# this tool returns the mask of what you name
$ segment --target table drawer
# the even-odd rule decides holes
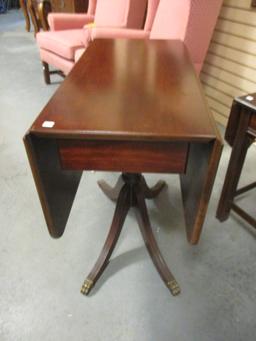
[[[186,168],[188,149],[188,143],[182,142],[161,142],[163,143],[133,141],[134,142],[118,141],[98,141],[64,140],[58,140],[59,152],[62,168],[72,170],[94,170],[111,171],[130,172],[134,173],[141,172],[180,173],[184,173]]]

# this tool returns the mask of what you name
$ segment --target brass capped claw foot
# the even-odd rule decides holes
[[[81,293],[84,295],[88,295],[92,288],[94,284],[93,281],[87,278],[84,282],[81,289]]]
[[[175,281],[177,280],[171,280],[173,281],[169,281],[167,284],[167,285],[171,292],[173,296],[175,296],[179,294],[180,294],[181,291],[179,286],[177,282]]]

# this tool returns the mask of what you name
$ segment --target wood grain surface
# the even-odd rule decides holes
[[[103,139],[156,140],[166,141],[182,139],[192,140],[212,140],[218,134],[204,97],[200,84],[183,42],[178,41],[141,41],[125,40],[98,40],[93,42],[72,71],[53,96],[31,128],[31,133],[58,136],[63,133],[67,137],[99,138]],[[42,128],[43,121],[55,121],[55,126],[51,129]]]

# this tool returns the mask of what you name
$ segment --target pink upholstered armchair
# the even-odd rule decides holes
[[[138,28],[131,28],[127,26],[127,28],[99,26],[95,25],[95,27],[85,28],[85,46],[89,43],[88,42],[98,38],[119,39],[117,38],[138,39],[144,39],[149,38],[152,25],[154,20],[158,5],[160,0],[147,0],[147,6],[145,22],[143,28],[144,29]],[[75,63],[79,59],[85,50],[84,46],[83,48],[77,49],[75,53]],[[141,5],[145,6],[145,1],[142,5],[142,2]]]
[[[178,39],[184,41],[187,47],[196,70],[198,74],[200,73],[207,51],[213,32],[223,0],[161,0],[158,9],[153,25],[152,30],[150,35],[150,39]]]
[[[75,62],[76,51],[87,46],[90,40],[90,27],[88,26],[84,28],[71,28],[70,30],[71,25],[68,19],[65,22],[60,20],[60,13],[58,16],[54,15],[50,16],[49,20],[52,30],[45,32],[39,32],[36,37],[40,51],[40,55],[43,65],[45,83],[50,84],[50,74],[57,72],[55,71],[49,71],[49,64],[60,70],[66,76],[72,68]],[[124,28],[128,27],[135,28],[140,28],[142,27],[146,9],[147,0],[97,0],[96,11],[95,10],[94,25],[97,27],[109,27]],[[67,14],[62,17],[67,19]],[[76,13],[73,17],[78,15]],[[68,27],[69,29],[63,29]],[[61,28],[63,30],[57,30]]]
[[[157,9],[156,14],[149,18],[149,28],[143,31],[139,30],[123,30],[111,28],[104,29],[98,27],[92,28],[91,39],[108,38],[151,39],[176,39],[184,41],[187,47],[195,67],[196,72],[199,74],[201,70],[206,54],[217,19],[223,0],[159,0],[149,0],[149,11],[152,5],[153,12]],[[151,30],[152,20],[154,19],[152,28]]]
[[[140,39],[144,39],[149,38],[152,27],[160,0],[148,0],[147,9],[147,13],[145,22],[143,30],[141,29],[132,29],[130,28],[122,29],[110,27],[92,27],[91,30],[91,40],[102,38],[111,38],[115,39],[117,38]]]

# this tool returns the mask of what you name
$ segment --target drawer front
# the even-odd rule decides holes
[[[91,170],[114,171],[138,173],[143,172],[176,173],[184,173],[186,168],[188,149],[188,143],[182,142],[164,143],[144,142],[132,141],[134,142],[118,141],[97,141],[63,140],[58,140],[59,152],[62,168],[68,170]]]

